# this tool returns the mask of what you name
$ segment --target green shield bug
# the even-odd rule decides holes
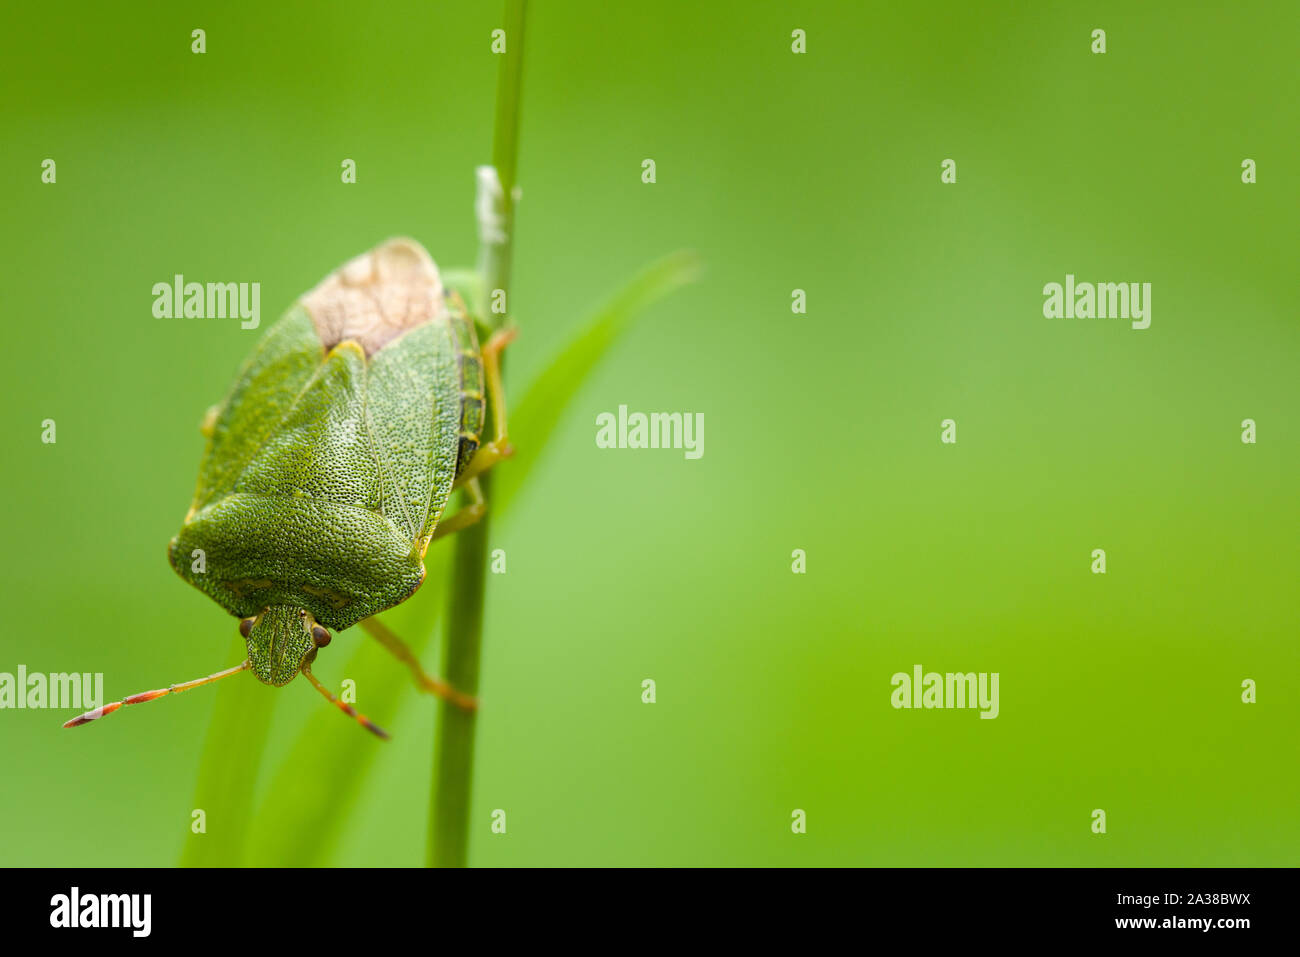
[[[202,430],[207,440],[192,504],[167,552],[176,573],[236,617],[248,651],[244,663],[204,678],[127,697],[71,719],[64,727],[83,725],[119,709],[250,670],[262,682],[279,687],[301,674],[327,699],[380,737],[388,735],[325,688],[311,673],[311,664],[332,633],[359,623],[410,668],[421,688],[469,709],[476,703],[423,671],[413,653],[375,615],[410,598],[425,578],[423,559],[430,541],[478,521],[486,507],[476,476],[510,454],[498,356],[514,331],[498,331],[480,348],[476,328],[459,295],[444,289],[435,263],[420,244],[396,238],[347,263],[302,297],[262,338],[223,401],[208,412]],[[452,491],[465,487],[468,503],[443,521]],[[491,441],[480,443],[489,408],[495,432]]]

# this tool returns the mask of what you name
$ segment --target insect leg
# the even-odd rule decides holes
[[[464,489],[470,500],[446,520],[439,523],[429,539],[430,541],[462,530],[480,521],[486,513],[487,507],[481,484],[473,478]]]
[[[478,705],[476,699],[458,691],[445,682],[427,674],[410,648],[390,629],[375,617],[371,617],[360,622],[360,626],[379,641],[397,658],[409,667],[417,684],[421,689],[429,692],[468,712],[476,711]]]
[[[517,329],[511,326],[494,332],[482,349],[487,396],[492,412],[494,435],[493,440],[481,446],[455,482],[454,488],[461,487],[513,453],[508,440],[506,405],[500,367],[500,352],[516,337]]]

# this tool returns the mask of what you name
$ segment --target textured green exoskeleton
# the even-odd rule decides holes
[[[203,428],[207,440],[192,504],[167,554],[174,571],[239,619],[249,656],[242,665],[197,681],[130,697],[67,722],[71,727],[117,709],[248,669],[262,682],[280,687],[302,672],[329,699],[377,733],[384,733],[320,686],[308,667],[331,633],[361,623],[413,670],[421,687],[470,707],[472,703],[424,672],[399,639],[371,617],[409,598],[424,580],[423,557],[431,539],[476,521],[485,509],[474,477],[508,454],[497,357],[510,335],[496,334],[481,351],[476,329],[459,296],[444,290],[435,264],[419,243],[398,238],[346,264],[304,296],[265,333],[223,401],[209,412]],[[471,504],[442,522],[452,491],[465,484]],[[491,401],[496,437],[481,447],[487,397]]]

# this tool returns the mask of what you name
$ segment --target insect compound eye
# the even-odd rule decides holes
[[[255,618],[247,618],[240,621],[239,627],[239,631],[242,637],[247,638],[250,634],[254,624]]]
[[[314,625],[312,631],[313,641],[318,648],[327,646],[330,642],[332,638],[330,632],[323,627],[318,625]]]

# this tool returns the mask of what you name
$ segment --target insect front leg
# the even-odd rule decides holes
[[[360,622],[360,626],[389,650],[393,655],[409,667],[418,687],[468,712],[477,711],[478,703],[476,698],[463,694],[446,682],[429,675],[424,671],[418,659],[407,645],[390,629],[375,617],[371,617]]]
[[[500,352],[515,338],[517,331],[514,326],[494,332],[482,349],[487,398],[491,408],[494,433],[493,440],[481,446],[454,484],[453,488],[462,487],[494,465],[511,455],[513,451],[508,440],[506,405],[500,367]]]

